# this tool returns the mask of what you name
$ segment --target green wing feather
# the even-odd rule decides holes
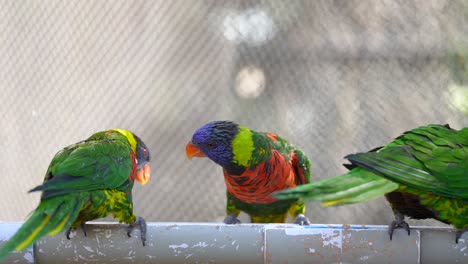
[[[428,126],[419,128],[406,133],[398,138],[394,143],[383,148],[376,152],[354,154],[346,157],[354,164],[367,169],[379,175],[397,183],[435,194],[450,198],[464,199],[468,199],[468,179],[467,175],[468,169],[468,152],[467,127],[459,132],[444,126],[430,125]]]
[[[292,189],[287,190],[275,193],[274,196],[281,200],[298,199],[313,200],[323,202],[323,206],[351,204],[366,201],[380,196],[386,193],[397,189],[399,185],[376,175],[362,168],[356,168],[346,174],[320,181],[298,186]]]
[[[348,204],[366,201],[380,196],[397,189],[402,185],[409,186],[419,190],[451,198],[459,198],[464,199],[468,198],[468,179],[467,175],[468,157],[468,128],[459,131],[452,129],[447,126],[433,125],[427,125],[405,133],[386,146],[367,153],[361,153],[350,155],[346,157],[353,164],[351,170],[343,175],[304,185],[288,190],[276,193],[275,197],[282,199],[302,198],[308,200],[322,201],[325,206],[331,205]]]
[[[114,189],[119,187],[127,180],[132,168],[132,161],[130,158],[131,149],[128,143],[122,140],[112,139],[102,139],[83,142],[71,146],[58,153],[52,161],[49,167],[44,184],[36,187],[30,191],[44,191],[43,195],[43,199],[68,193],[101,189]],[[48,180],[49,175],[53,176]]]

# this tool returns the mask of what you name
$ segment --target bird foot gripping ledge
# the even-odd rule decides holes
[[[45,238],[36,243],[35,247],[19,252],[15,252],[3,263],[65,263],[69,261],[77,262],[120,263],[169,263],[182,263],[207,262],[214,263],[273,263],[294,262],[325,263],[337,262],[356,263],[364,262],[369,263],[383,262],[398,263],[441,263],[468,262],[467,233],[461,237],[458,244],[454,244],[454,229],[435,227],[412,227],[410,237],[405,230],[395,230],[392,242],[388,237],[387,226],[322,225],[299,226],[292,224],[251,224],[227,225],[220,223],[148,223],[146,246],[143,247],[139,238],[139,229],[135,229],[135,233],[130,239],[126,234],[126,225],[114,223],[94,223],[87,224],[87,237],[78,231],[72,231],[70,241],[64,234]],[[0,246],[19,228],[22,223],[0,223]]]

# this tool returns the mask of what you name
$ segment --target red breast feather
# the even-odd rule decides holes
[[[270,195],[273,192],[295,187],[295,172],[291,163],[291,159],[286,160],[283,156],[275,150],[272,150],[272,154],[270,159],[257,165],[253,168],[248,169],[243,173],[239,175],[229,175],[225,169],[224,171],[224,175],[227,191],[240,200],[247,203],[271,203],[278,200]]]

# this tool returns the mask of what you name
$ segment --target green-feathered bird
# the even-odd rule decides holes
[[[468,127],[459,131],[452,129],[447,125],[429,125],[420,127],[404,133],[386,146],[372,150],[366,153],[351,154],[345,157],[352,163],[345,165],[350,171],[346,174],[305,185],[282,192],[276,193],[275,197],[282,199],[303,198],[307,200],[321,201],[324,206],[349,204],[363,202],[380,196],[385,195],[395,213],[395,219],[389,226],[390,240],[395,228],[403,228],[409,232],[409,226],[404,220],[404,215],[416,219],[432,218],[448,224],[452,224],[458,231],[456,235],[456,243],[468,226]]]
[[[133,212],[132,189],[135,180],[144,185],[150,178],[150,168],[148,163],[150,159],[150,153],[143,141],[129,131],[121,129],[113,129],[96,133],[86,140],[67,147],[57,153],[48,167],[43,184],[34,188],[30,191],[42,191],[41,201],[39,205],[30,217],[10,240],[6,242],[0,250],[0,260],[4,258],[13,250],[19,251],[27,247],[45,235],[53,235],[66,231],[69,239],[70,229],[80,226],[84,227],[84,222],[104,217],[112,214],[121,222],[130,223],[129,234],[133,225],[139,224],[141,229],[141,237],[144,246],[145,239],[146,225],[143,218],[135,216]]]
[[[274,134],[257,132],[229,121],[213,121],[199,128],[194,134],[191,141],[186,145],[186,154],[188,158],[195,157],[207,157],[223,167],[225,183],[227,188],[227,201],[226,210],[227,216],[223,221],[228,224],[233,224],[241,222],[236,218],[241,211],[246,212],[254,223],[285,223],[288,211],[294,217],[297,224],[309,224],[309,220],[304,216],[305,210],[305,204],[294,199],[290,199],[286,201],[279,201],[270,195],[274,192],[310,182],[310,163],[304,153],[290,144],[285,140]]]

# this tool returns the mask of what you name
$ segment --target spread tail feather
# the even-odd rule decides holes
[[[80,210],[84,202],[80,198],[77,194],[66,197],[61,196],[41,201],[38,207],[32,215],[8,241],[0,249],[0,261],[9,255],[14,250],[19,251],[31,245],[45,235],[54,235],[70,228],[78,216]]]
[[[312,183],[298,186],[292,189],[285,190],[274,194],[275,197],[281,200],[294,199],[299,199],[319,201],[325,206],[351,204],[367,201],[378,197],[395,190],[399,187],[399,185],[362,168],[355,168],[346,174]]]

